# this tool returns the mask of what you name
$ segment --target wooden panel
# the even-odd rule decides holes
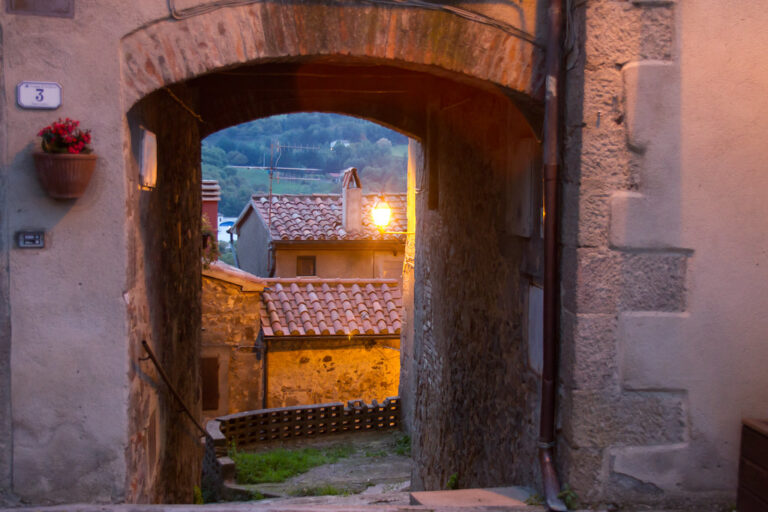
[[[214,357],[201,358],[202,403],[203,410],[215,410],[219,408],[218,370],[219,366],[218,362],[218,358]]]
[[[768,468],[768,437],[757,432],[749,426],[745,425],[742,430],[741,453],[741,457],[763,467]],[[765,486],[768,487],[768,482]]]
[[[768,511],[768,503],[761,500],[752,493],[740,486],[738,490],[737,507],[738,512],[764,512]]]
[[[757,498],[768,503],[768,469],[759,466],[749,461],[742,458],[740,462],[739,473],[739,487],[753,494]]]
[[[297,261],[296,276],[316,276],[316,256],[297,256]]]

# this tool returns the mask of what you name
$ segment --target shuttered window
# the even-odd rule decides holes
[[[297,265],[296,276],[316,276],[316,256],[297,256]]]

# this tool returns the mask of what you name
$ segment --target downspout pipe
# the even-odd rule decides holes
[[[560,492],[560,486],[554,462],[555,434],[557,353],[556,349],[558,318],[557,311],[559,299],[557,225],[559,217],[558,200],[559,120],[559,85],[562,62],[561,45],[563,20],[562,15],[562,0],[550,0],[548,12],[549,24],[546,52],[546,88],[542,151],[544,187],[544,290],[543,319],[543,357],[540,422],[539,457],[546,503],[549,509],[555,511],[567,511],[567,507],[558,496]]]

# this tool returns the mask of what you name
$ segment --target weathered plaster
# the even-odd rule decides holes
[[[123,298],[127,249],[125,234],[126,197],[122,147],[123,110],[114,92],[120,90],[120,68],[116,59],[119,43],[115,35],[125,29],[124,16],[130,7],[119,2],[108,2],[95,9],[85,8],[73,19],[0,14],[3,28],[3,103],[9,106],[3,124],[5,195],[3,222],[3,247],[9,248],[8,263],[12,333],[10,392],[13,433],[13,491],[27,502],[112,501],[124,498],[127,395],[127,321]],[[77,201],[55,201],[47,198],[35,180],[31,154],[36,147],[35,133],[59,116],[76,118],[93,131],[95,149],[99,156],[96,171],[84,197]],[[63,107],[56,112],[23,110],[15,106],[15,86],[21,80],[44,80],[60,82],[64,92]],[[45,229],[47,247],[39,251],[10,248],[11,234],[20,229]],[[109,25],[100,21],[106,12],[118,22]]]
[[[377,278],[400,279],[402,274],[403,251],[348,250],[342,246],[337,250],[295,250],[277,249],[276,254],[276,269],[274,277],[296,277],[296,262],[298,256],[316,256],[316,276],[329,278],[338,277]]]
[[[4,90],[4,84],[0,81],[0,142],[0,190],[0,505],[11,501],[13,456],[12,432],[11,397],[11,369],[10,365],[11,335],[8,263],[9,248],[7,196],[7,160],[6,143],[7,139],[6,124],[6,104]],[[4,60],[3,29],[0,25],[0,76],[4,75]]]

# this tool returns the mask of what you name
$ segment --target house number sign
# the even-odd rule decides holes
[[[17,102],[20,107],[28,109],[56,109],[61,106],[62,92],[62,88],[58,83],[52,82],[33,82],[23,81],[18,84],[17,89]]]

